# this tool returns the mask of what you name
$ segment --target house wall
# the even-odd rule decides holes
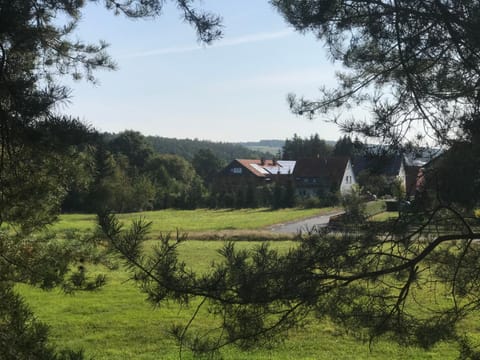
[[[294,179],[295,183],[295,187],[296,195],[301,198],[317,197],[323,192],[328,192],[330,189],[330,184],[325,181],[325,179],[314,177],[297,177]]]
[[[239,162],[234,160],[222,170],[217,177],[216,186],[217,190],[221,189],[230,190],[235,190],[240,187],[244,187],[250,184],[257,185],[261,185],[265,183],[265,178],[256,176],[252,173]]]
[[[342,196],[351,192],[354,185],[356,185],[356,181],[352,165],[350,159],[347,163],[340,187],[340,192]]]
[[[317,197],[318,195],[319,189],[317,188],[308,188],[304,187],[298,188],[298,186],[295,190],[295,192],[296,196],[300,198],[304,198]]]

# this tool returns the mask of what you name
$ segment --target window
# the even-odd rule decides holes
[[[238,167],[234,168],[231,169],[232,173],[237,174],[242,174],[242,168]]]

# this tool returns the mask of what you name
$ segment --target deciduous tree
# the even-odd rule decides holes
[[[212,183],[218,174],[224,164],[222,162],[210,149],[201,149],[197,152],[196,152],[192,160],[193,167],[197,173],[204,181],[207,186]]]

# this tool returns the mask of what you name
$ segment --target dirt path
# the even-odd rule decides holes
[[[305,231],[308,229],[311,229],[315,227],[323,227],[327,225],[331,216],[339,215],[344,213],[344,211],[338,211],[327,214],[321,215],[314,217],[298,221],[291,222],[282,224],[277,224],[267,229],[275,233],[286,234],[294,234]]]

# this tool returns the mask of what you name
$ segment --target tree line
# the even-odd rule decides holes
[[[75,179],[66,185],[67,193],[62,205],[63,212],[96,212],[100,209],[106,209],[117,212],[132,212],[157,209],[173,208],[190,209],[200,207],[223,208],[265,207],[280,208],[298,205],[292,181],[282,184],[276,183],[261,185],[246,182],[244,187],[232,189],[218,186],[218,173],[226,165],[224,149],[229,148],[236,150],[235,154],[246,155],[252,158],[259,158],[256,153],[244,148],[223,143],[201,142],[144,136],[138,132],[129,130],[118,134],[94,134],[89,145],[77,151],[81,154],[76,162]],[[349,153],[353,154],[355,147],[349,137],[342,137],[333,147],[328,145],[316,135],[303,139],[294,134],[293,139],[287,139],[283,147],[284,159],[311,156],[341,155]],[[184,157],[178,154],[164,153],[158,150],[160,142],[167,145],[164,149],[183,149]],[[206,144],[209,147],[198,147]]]
[[[218,159],[224,163],[236,158],[258,158],[270,155],[263,152],[249,149],[242,144],[223,142],[215,142],[206,140],[192,139],[185,139],[169,138],[158,136],[146,136],[146,140],[151,144],[154,151],[158,153],[179,155],[189,161],[192,161],[195,154],[201,150],[208,149],[213,152]],[[114,134],[110,134],[109,137],[114,137]]]
[[[62,212],[96,212],[100,209],[108,209],[115,212],[132,212],[170,208],[191,209],[200,207],[219,208],[250,208],[263,207],[280,208],[298,206],[330,206],[340,199],[333,193],[328,196],[321,192],[315,198],[301,199],[296,197],[293,179],[280,183],[275,181],[270,184],[259,185],[248,181],[241,187],[230,188],[222,185],[219,176],[220,170],[233,158],[227,157],[226,150],[230,150],[239,157],[256,159],[264,158],[265,154],[249,150],[239,145],[192,140],[181,140],[147,136],[135,131],[129,130],[116,134],[93,132],[92,140],[89,145],[78,151],[80,155],[76,163],[75,179],[66,187],[67,194],[62,204]],[[286,139],[281,151],[283,160],[329,156],[352,156],[362,154],[365,146],[357,139],[353,140],[348,136],[343,136],[332,146],[316,134],[306,138],[302,138],[295,134],[291,139]]]

